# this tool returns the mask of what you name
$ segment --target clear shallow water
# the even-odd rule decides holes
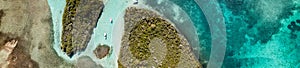
[[[201,48],[200,53],[203,55],[200,55],[199,60],[203,62],[206,61],[208,61],[210,56],[211,46],[211,35],[208,23],[204,15],[202,10],[201,9],[194,0],[169,0],[172,2],[181,7],[188,15],[192,21],[193,24],[196,29],[198,37],[200,43],[198,44]]]
[[[60,40],[62,32],[62,18],[64,10],[65,4],[66,6],[66,1],[64,0],[48,0],[48,3],[50,7],[52,18],[53,29],[54,33],[53,31],[54,35],[54,43],[53,48],[58,55],[59,56],[68,61],[70,61],[69,57],[64,53],[61,51],[60,46],[61,45],[60,42],[62,40]]]
[[[225,60],[219,62],[223,62],[223,68],[262,68],[260,67],[271,68],[277,67],[286,68],[296,68],[300,66],[298,57],[300,57],[299,50],[300,38],[299,39],[300,31],[292,32],[287,27],[291,21],[295,21],[296,19],[300,19],[299,8],[292,12],[293,15],[289,15],[287,11],[291,11],[288,6],[283,6],[286,5],[291,4],[289,1],[288,3],[282,2],[277,2],[259,1],[255,0],[255,5],[264,5],[264,7],[260,6],[255,6],[246,3],[252,3],[249,1],[240,1],[224,2],[224,0],[218,0],[220,4],[225,20],[226,25],[227,41],[226,53],[224,58]],[[171,13],[165,15],[168,17],[178,17],[179,13],[180,17],[185,17],[184,22],[189,22],[189,24],[184,24],[176,23],[176,20],[172,20],[182,33],[183,33],[187,36],[189,31],[183,31],[190,29],[190,36],[188,37],[189,41],[199,40],[192,44],[199,45],[200,49],[200,61],[204,62],[210,58],[211,50],[211,40],[210,28],[203,12],[196,2],[192,0],[169,0],[173,3],[179,7],[175,7],[172,5],[167,7],[174,7],[167,11]],[[55,36],[54,47],[55,51],[61,56],[66,58],[67,56],[62,53],[59,47],[60,43],[59,42],[60,40],[61,24],[60,24],[64,6],[65,6],[65,1],[61,0],[48,0],[51,10],[53,20],[54,38]],[[112,33],[112,24],[108,24],[106,23],[101,26],[109,26],[111,27],[104,28],[102,33],[100,28],[96,28],[96,33],[92,36],[99,35],[99,37],[94,37],[92,42],[89,45],[91,50],[99,44],[99,43],[112,44],[112,42],[108,40],[104,41],[98,38],[102,38],[104,32]],[[108,8],[107,11],[111,11],[112,13],[107,14],[109,17],[102,18],[100,23],[104,23],[110,17],[115,19],[118,12],[115,12]],[[166,6],[163,0],[158,0],[159,4],[153,4],[157,7],[151,6],[155,9],[162,9],[157,6]],[[97,60],[97,62],[103,62],[117,59],[112,56],[104,60]],[[169,10],[178,10],[178,12],[173,13]],[[300,1],[295,1],[291,2],[300,4]],[[111,66],[116,64],[110,63],[106,65]],[[236,6],[236,4],[246,4],[244,5]],[[280,24],[277,28],[272,26]],[[196,36],[197,39],[191,38]],[[93,55],[88,53],[85,55]],[[111,0],[116,2],[118,0]],[[119,8],[117,7],[110,7],[113,8]],[[188,27],[192,25],[194,27]],[[117,5],[115,4],[109,4],[112,5]],[[180,10],[183,10],[183,12],[179,11]],[[179,18],[173,18],[176,19],[181,19]],[[255,8],[255,10],[250,8]],[[292,35],[296,35],[296,37]],[[262,30],[267,29],[269,30]],[[290,38],[293,37],[294,39]]]
[[[292,1],[279,1],[277,2],[264,0],[246,1],[232,1],[218,0],[221,7],[222,12],[224,16],[226,25],[227,40],[226,53],[224,59],[223,63],[222,67],[225,68],[241,68],[239,67],[246,68],[279,68],[277,67],[284,68],[298,68],[300,65],[299,63],[300,59],[296,58],[300,56],[297,52],[299,52],[299,38],[299,31],[293,32],[287,28],[291,21],[294,21],[299,18],[299,6],[294,8],[290,5],[295,5],[295,3],[300,3],[298,0]],[[201,44],[203,40],[211,40],[209,30],[205,16],[204,17],[203,12],[193,0],[169,0],[175,3],[185,11],[189,16],[197,30],[201,47],[208,48],[201,51],[203,55],[209,55],[211,46],[211,41],[205,42],[209,44]],[[214,9],[216,7],[207,6]],[[201,35],[201,33],[207,34],[209,35]],[[210,57],[206,57],[205,61],[206,60]],[[292,11],[292,14],[289,12]],[[209,33],[202,33],[207,32]],[[290,38],[293,37],[294,39]],[[199,56],[204,57],[206,56]]]
[[[288,23],[289,24],[291,20],[296,20],[295,16],[299,16],[298,13],[292,13],[295,15],[290,15],[289,12],[292,11],[290,5],[296,5],[291,1],[270,1],[265,0],[261,1],[240,1],[242,2],[234,1],[237,3],[244,4],[246,5],[236,6],[235,4],[231,3],[224,4],[226,2],[223,2],[223,5],[222,9],[224,13],[226,20],[226,24],[228,36],[226,37],[228,38],[227,51],[223,67],[240,67],[269,68],[298,68],[297,64],[299,63],[299,59],[294,57],[299,57],[299,54],[291,53],[292,52],[298,51],[299,43],[296,41],[299,41],[299,38],[293,39],[291,38],[291,34],[287,28]],[[257,8],[254,10],[250,11],[244,10],[249,8]],[[296,35],[300,36],[300,34],[296,32]],[[251,7],[252,3],[256,5]],[[232,7],[235,6],[236,8]]]
[[[91,57],[97,64],[101,64],[103,67],[108,68],[115,68],[117,67],[117,63],[118,53],[114,52],[119,48],[116,47],[120,45],[114,44],[112,37],[113,38],[113,29],[116,25],[118,23],[118,24],[123,22],[119,22],[116,21],[119,16],[122,16],[122,12],[124,12],[127,6],[127,4],[125,1],[125,0],[120,1],[118,0],[107,0],[107,3],[106,1],[105,6],[102,14],[99,20],[98,21],[97,27],[94,29],[94,33],[93,33],[90,41],[86,50],[82,55],[87,55]],[[110,46],[111,48],[111,53],[109,56],[105,57],[104,58],[99,60],[99,59],[94,56],[93,51],[99,44],[106,44]],[[104,38],[104,33],[107,33],[107,39]],[[113,19],[113,23],[108,22],[110,21],[108,20]],[[120,26],[119,28],[121,28]]]
[[[109,19],[117,20],[116,19],[121,17],[118,16],[122,16],[122,12],[126,10],[127,4],[125,1],[126,0],[121,1],[117,0],[107,0],[102,14],[100,18],[99,19],[97,26],[94,30],[94,35],[93,33],[90,41],[88,44],[87,48],[84,52],[80,53],[76,53],[72,58],[69,58],[65,53],[61,51],[60,46],[60,40],[62,29],[62,18],[64,10],[65,4],[66,6],[66,1],[64,0],[48,0],[48,3],[50,7],[52,16],[53,23],[54,39],[54,43],[53,47],[57,54],[64,59],[74,64],[77,59],[78,58],[82,56],[87,56],[92,57],[90,58],[98,64],[101,64],[101,66],[109,68],[116,68],[117,64],[117,55],[115,52],[117,48],[116,47],[117,44],[114,44],[112,39],[113,27],[115,27],[115,23],[119,23],[117,22],[111,23],[110,24]],[[111,48],[112,54],[100,60],[94,56],[93,51],[99,44],[106,44],[110,46]],[[108,36],[107,40],[104,39],[103,34],[107,32]]]

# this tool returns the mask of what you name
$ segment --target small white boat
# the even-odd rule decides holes
[[[110,20],[110,23],[113,23],[113,19],[110,18],[109,22]]]
[[[138,0],[133,0],[133,4],[138,4]]]
[[[106,41],[107,37],[107,33],[104,33],[104,38]]]

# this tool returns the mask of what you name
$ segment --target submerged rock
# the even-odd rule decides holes
[[[296,22],[293,21],[286,27],[291,30],[293,33],[294,31],[300,31],[300,25],[297,25]],[[299,22],[300,22],[300,19]],[[297,21],[297,20],[296,20]],[[298,23],[298,22],[297,23]]]
[[[300,19],[297,19],[296,22],[299,23],[300,23]]]
[[[98,45],[98,47],[94,50],[94,54],[95,54],[97,58],[101,59],[107,56],[110,52],[110,47],[107,45]]]

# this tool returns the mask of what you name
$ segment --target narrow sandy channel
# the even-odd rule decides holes
[[[92,58],[97,64],[101,64],[103,67],[112,68],[116,68],[117,66],[117,60],[120,47],[121,38],[123,34],[123,30],[124,28],[123,24],[124,24],[123,18],[125,9],[127,8],[128,4],[126,1],[127,0],[107,0],[105,3],[105,7],[103,11],[102,15],[99,20],[97,26],[94,30],[94,34],[93,34],[91,39],[85,52],[83,52],[81,56],[88,56]],[[105,44],[109,45],[112,49],[112,54],[99,60],[94,54],[93,51],[99,44]],[[106,40],[104,37],[104,33],[107,33],[108,36]],[[113,19],[113,23],[111,23],[110,24],[109,19]]]

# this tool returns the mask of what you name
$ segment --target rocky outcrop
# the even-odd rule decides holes
[[[10,55],[17,44],[19,42],[16,40],[12,40],[7,42],[4,44],[5,45],[1,47],[0,52],[0,67],[5,68],[7,67],[10,62],[10,60],[8,60],[9,55]]]
[[[30,55],[28,55],[30,54],[25,52],[28,52],[24,49],[27,48],[23,46],[26,44],[28,44],[27,41],[20,39],[22,38],[18,38],[14,36],[12,35],[14,34],[8,34],[0,32],[0,67],[3,68],[37,68],[39,67],[38,63],[31,59]]]
[[[97,58],[101,59],[109,55],[111,49],[110,48],[108,45],[98,45],[98,47],[94,50],[94,54],[95,54]]]

